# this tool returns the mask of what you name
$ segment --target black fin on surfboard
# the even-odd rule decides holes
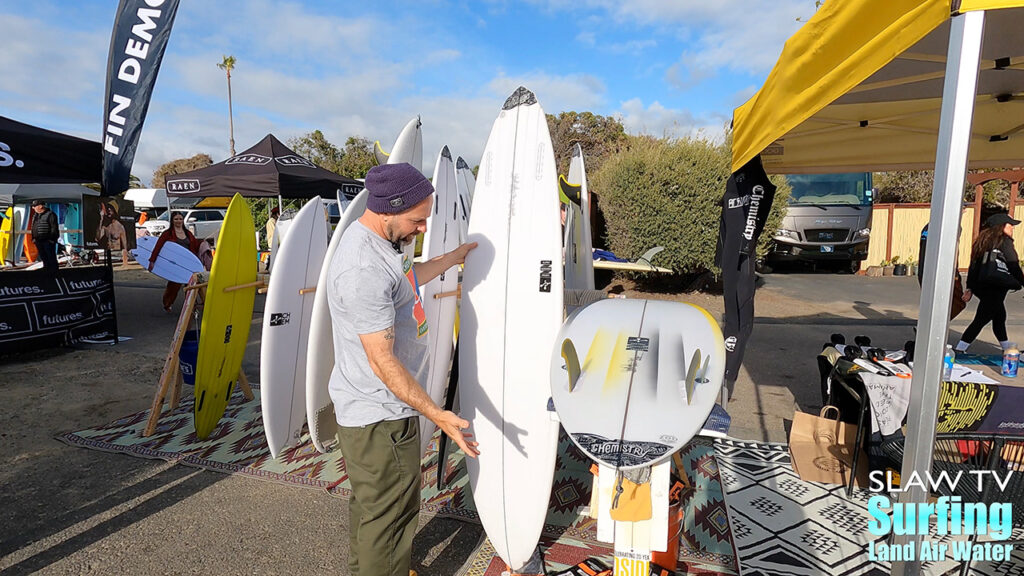
[[[453,410],[457,390],[459,367],[459,345],[457,341],[454,351],[452,366],[450,371],[445,400],[443,410]],[[437,481],[439,490],[444,489],[446,485],[447,457],[447,436],[442,430],[439,436],[438,443],[438,450]]]
[[[567,204],[570,202],[578,206],[581,206],[581,197],[582,185],[570,184],[564,175],[559,175],[559,191],[562,202]]]
[[[533,92],[522,86],[520,86],[508,97],[501,110],[510,110],[522,105],[530,105],[537,104],[537,100]]]

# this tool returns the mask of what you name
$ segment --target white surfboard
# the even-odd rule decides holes
[[[428,377],[424,389],[437,405],[443,406],[454,344],[454,330],[457,298],[454,294],[458,287],[458,266],[454,266],[422,287],[422,300],[427,320],[430,353]],[[449,150],[446,145],[438,155],[432,180],[435,191],[433,206],[428,220],[423,246],[423,259],[428,260],[454,250],[459,244],[459,214],[455,167]],[[433,422],[420,415],[420,434],[421,454],[425,453],[436,426]],[[440,298],[435,297],[442,294],[448,295]]]
[[[264,308],[260,371],[261,404],[265,434],[272,457],[276,458],[285,448],[299,441],[306,418],[306,385],[307,344],[315,294],[306,290],[316,287],[327,249],[328,228],[321,199],[318,195],[305,204],[293,220],[276,256],[277,262],[271,275]]]
[[[387,164],[392,164],[405,162],[410,164],[418,170],[422,172],[422,158],[423,154],[422,147],[422,123],[419,116],[408,121],[396,139],[395,144],[387,159]]]
[[[329,275],[329,267],[341,238],[346,229],[364,213],[369,192],[363,189],[345,208],[331,238],[317,281],[310,325],[307,353],[306,390],[306,415],[313,444],[323,454],[337,449],[336,435],[338,427],[334,406],[329,393],[329,380],[335,364],[332,324],[327,297],[327,286]]]
[[[422,173],[422,124],[419,115],[408,122],[398,136],[392,151],[387,158],[387,164],[408,163]],[[410,262],[414,261],[416,241],[403,247],[403,253],[408,257]]]
[[[607,299],[578,310],[567,319],[558,336],[558,349],[552,357],[550,369],[551,395],[563,425],[572,440],[586,454],[599,463],[623,470],[652,466],[667,459],[693,438],[700,430],[718,399],[725,368],[725,345],[719,325],[706,310],[690,304],[668,301],[621,299]]]
[[[475,185],[475,179],[469,166],[461,156],[457,158],[456,167],[456,188],[458,193],[459,211],[460,243],[465,243],[468,233],[468,224],[471,212],[472,197],[473,189]]]
[[[460,414],[469,421],[481,452],[479,458],[466,460],[474,499],[483,525],[498,555],[516,571],[525,565],[537,545],[547,512],[554,470],[559,425],[547,408],[550,393],[548,368],[543,359],[550,358],[563,315],[563,283],[557,174],[545,116],[533,93],[521,86],[507,99],[493,126],[484,152],[477,186],[482,190],[479,203],[474,200],[468,238],[480,245],[468,254],[464,267],[460,339]]]
[[[584,162],[581,146],[577,143],[573,148],[568,178],[559,180],[563,195],[568,199],[566,227],[565,232],[565,281],[567,289],[584,290],[595,290],[592,242],[591,234],[589,196]]]
[[[183,284],[187,284],[194,273],[203,272],[205,268],[199,258],[185,247],[169,239],[161,248],[153,267],[152,273],[169,281]],[[144,236],[136,239],[137,247],[129,252],[144,269],[148,269],[150,260],[158,240],[156,236]]]
[[[280,250],[280,247],[284,240],[287,231],[294,221],[290,211],[287,217],[279,218],[275,225],[273,234],[269,243],[270,258],[268,272],[273,272],[276,260],[276,257]]]

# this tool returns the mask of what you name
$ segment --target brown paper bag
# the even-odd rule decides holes
[[[852,455],[857,435],[857,426],[838,421],[839,411],[835,406],[826,405],[817,416],[795,411],[790,437],[789,445],[793,467],[802,480],[840,485],[847,485],[850,476],[853,459]],[[867,486],[868,460],[862,449],[858,464],[859,472],[855,483],[862,487]],[[828,416],[832,413],[836,415],[834,419]]]

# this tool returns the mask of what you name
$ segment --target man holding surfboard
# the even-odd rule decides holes
[[[339,426],[338,437],[353,491],[350,501],[350,567],[352,574],[402,576],[409,574],[412,541],[417,525],[420,496],[420,450],[418,416],[420,412],[432,421],[471,458],[478,454],[472,435],[464,432],[470,422],[437,406],[423,388],[429,365],[426,317],[418,293],[418,285],[463,262],[476,243],[464,244],[452,251],[414,266],[401,250],[425,230],[435,191],[429,181],[411,164],[401,163],[373,167],[364,182],[368,193],[365,213],[345,232],[330,263],[328,291],[336,361],[329,387]]]

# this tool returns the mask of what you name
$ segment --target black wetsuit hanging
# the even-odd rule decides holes
[[[715,264],[722,269],[725,309],[723,329],[727,353],[725,378],[730,397],[742,361],[744,348],[752,330],[754,314],[754,292],[756,251],[757,241],[765,225],[773,200],[776,188],[769,180],[758,155],[729,177],[721,204],[722,208]]]

